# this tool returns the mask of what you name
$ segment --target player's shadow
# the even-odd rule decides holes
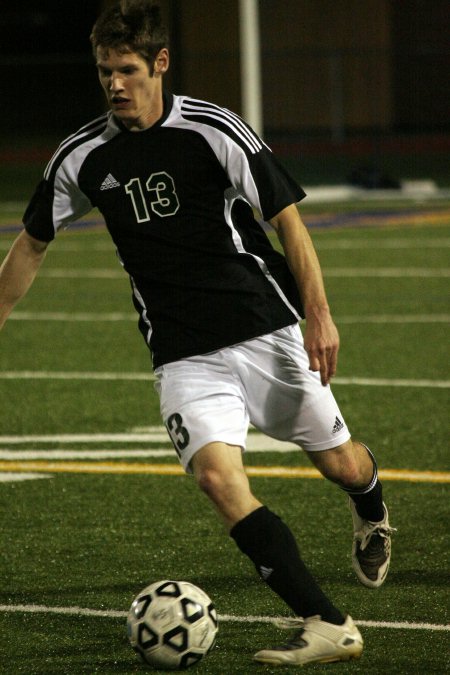
[[[228,589],[233,590],[233,595],[241,591],[248,591],[250,587],[257,586],[259,587],[262,583],[256,574],[250,574],[244,573],[241,575],[211,575],[197,576],[192,581],[201,588],[211,589],[216,586],[220,587],[222,589]]]
[[[436,586],[441,588],[450,586],[450,575],[445,569],[431,571],[423,569],[405,569],[401,570],[390,570],[388,576],[386,583],[388,585],[393,585],[405,588],[409,586],[426,587]]]
[[[387,589],[391,586],[400,587],[405,589],[409,587],[441,587],[450,585],[450,575],[444,570],[439,570],[431,571],[415,568],[417,569],[390,570],[386,581],[381,588]],[[342,585],[355,588],[355,584],[364,588],[357,580],[355,575],[350,571],[347,575],[339,577],[339,585]],[[325,576],[315,575],[316,580],[321,584],[325,586],[328,582],[333,583],[337,582],[335,578],[331,579]]]

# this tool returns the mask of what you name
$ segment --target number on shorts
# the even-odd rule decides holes
[[[183,419],[179,413],[174,413],[168,418],[166,426],[171,439],[178,454],[188,446],[190,439],[189,432],[183,425]]]

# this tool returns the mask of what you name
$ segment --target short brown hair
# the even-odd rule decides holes
[[[168,47],[168,33],[162,21],[160,6],[149,0],[122,0],[103,12],[94,25],[90,38],[95,56],[97,48],[114,49],[120,51],[131,51],[137,53],[149,63],[151,75],[153,70],[153,64],[160,49]]]

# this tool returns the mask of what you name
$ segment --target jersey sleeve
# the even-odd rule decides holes
[[[34,193],[23,216],[23,223],[27,232],[36,239],[49,242],[53,240],[58,230],[76,220],[91,210],[92,206],[88,198],[79,189],[77,185],[66,177],[62,167],[55,175],[41,180]]]
[[[109,123],[109,116],[104,114],[83,127],[63,141],[51,159],[45,170],[43,178],[37,187],[30,201],[23,217],[23,223],[27,232],[37,239],[44,241],[51,241],[59,229],[67,226],[87,213],[92,209],[92,204],[86,194],[80,189],[78,181],[80,168],[90,152],[113,136],[118,133],[118,129]]]
[[[245,166],[244,170],[244,182],[242,187],[246,197],[252,205],[258,208],[265,220],[269,220],[290,204],[299,202],[307,195],[304,191],[290,175],[271,151],[264,145],[260,151],[247,157],[249,171],[251,179],[246,186],[245,181]],[[255,203],[254,194],[255,189],[259,203]]]
[[[234,189],[262,214],[264,220],[269,220],[284,208],[303,199],[306,195],[303,190],[284,168],[274,155],[270,149],[241,117],[231,111],[208,102],[184,97],[175,97],[174,112],[167,122],[168,125],[181,126],[201,134],[207,142],[225,171]]]
[[[228,138],[224,145],[226,150],[222,154],[222,162],[234,189],[261,213],[264,220],[268,221],[289,205],[298,202],[307,195],[304,191],[284,168],[268,147],[259,140],[260,146],[257,151],[250,151],[238,143],[230,142]]]

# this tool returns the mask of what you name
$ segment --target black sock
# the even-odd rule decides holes
[[[321,614],[322,620],[336,624],[343,624],[345,620],[343,616],[325,595],[304,564],[300,557],[296,542],[290,530],[280,518],[264,506],[262,506],[245,517],[234,526],[230,533],[240,550],[250,558],[262,579],[284,600],[297,616],[307,617]]]
[[[371,481],[365,488],[357,489],[341,488],[348,493],[355,504],[356,510],[359,516],[364,519],[374,522],[378,522],[384,519],[384,513],[382,491],[382,486],[378,478],[377,464],[374,456],[367,446],[364,446],[368,452],[373,462],[374,472]]]

